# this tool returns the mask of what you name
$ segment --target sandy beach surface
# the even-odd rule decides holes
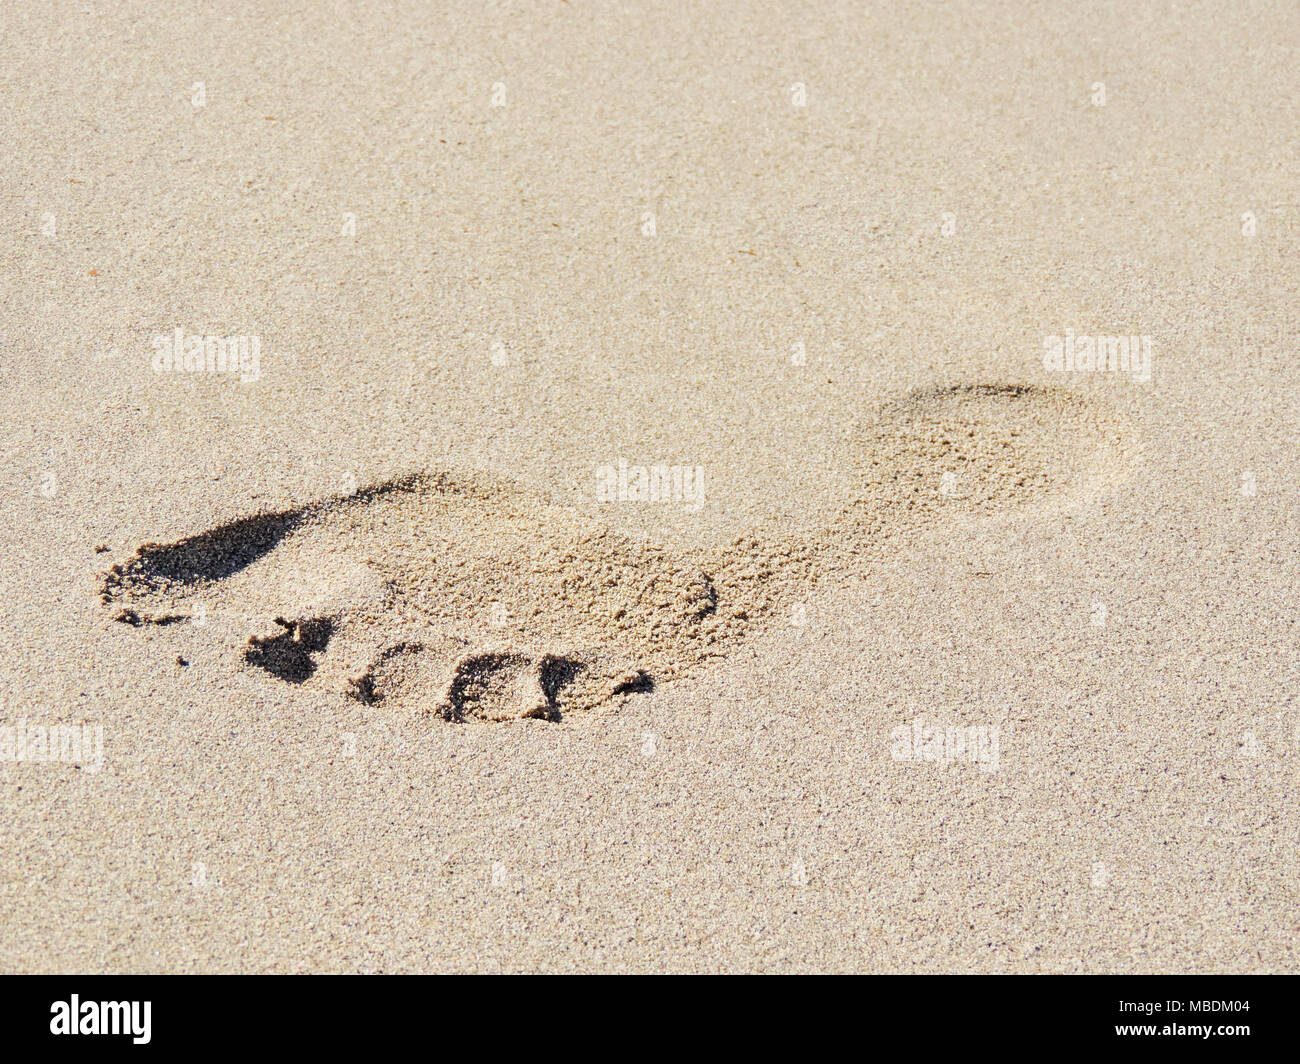
[[[0,464],[6,489],[0,565],[0,969],[19,972],[808,971],[965,972],[1294,972],[1300,965],[1300,780],[1298,170],[1300,9],[1290,3],[864,5],[860,3],[181,3],[7,4],[0,16]]]

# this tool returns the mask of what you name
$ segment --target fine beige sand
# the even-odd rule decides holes
[[[1300,968],[1300,783],[1298,169],[1300,8],[1284,3],[865,5],[583,3],[154,4],[7,5],[0,15],[0,361],[6,493],[0,610],[0,969],[21,972],[688,971],[1275,972]]]

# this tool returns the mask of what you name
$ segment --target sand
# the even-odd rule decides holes
[[[1297,414],[1296,11],[1285,5],[980,4],[959,9],[579,4],[226,7],[85,3],[0,14],[0,123],[9,146],[0,201],[0,323],[5,477],[0,730],[0,966],[15,971],[1025,971],[1294,971],[1297,967]]]

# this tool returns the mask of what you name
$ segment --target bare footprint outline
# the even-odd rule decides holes
[[[612,532],[597,518],[485,475],[418,472],[287,510],[242,517],[173,543],[146,543],[104,575],[101,599],[116,620],[140,628],[193,620],[197,602],[245,620],[233,634],[243,662],[290,684],[333,689],[364,703],[430,711],[449,721],[559,720],[569,712],[617,705],[727,652],[792,600],[805,597],[826,578],[861,574],[871,551],[918,527],[970,519],[1089,491],[1116,469],[1123,438],[1095,406],[1069,393],[1023,385],[977,385],[925,389],[882,406],[851,437],[853,489],[842,508],[810,531],[763,528],[713,552],[674,552]],[[945,472],[963,484],[959,495],[945,490]]]

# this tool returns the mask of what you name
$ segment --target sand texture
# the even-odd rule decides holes
[[[0,17],[0,369],[7,496],[0,604],[0,967],[19,972],[569,971],[1268,972],[1300,968],[1298,516],[1300,369],[1297,169],[1299,8],[1283,3],[902,5],[614,4],[158,5],[96,2],[6,6]]]

